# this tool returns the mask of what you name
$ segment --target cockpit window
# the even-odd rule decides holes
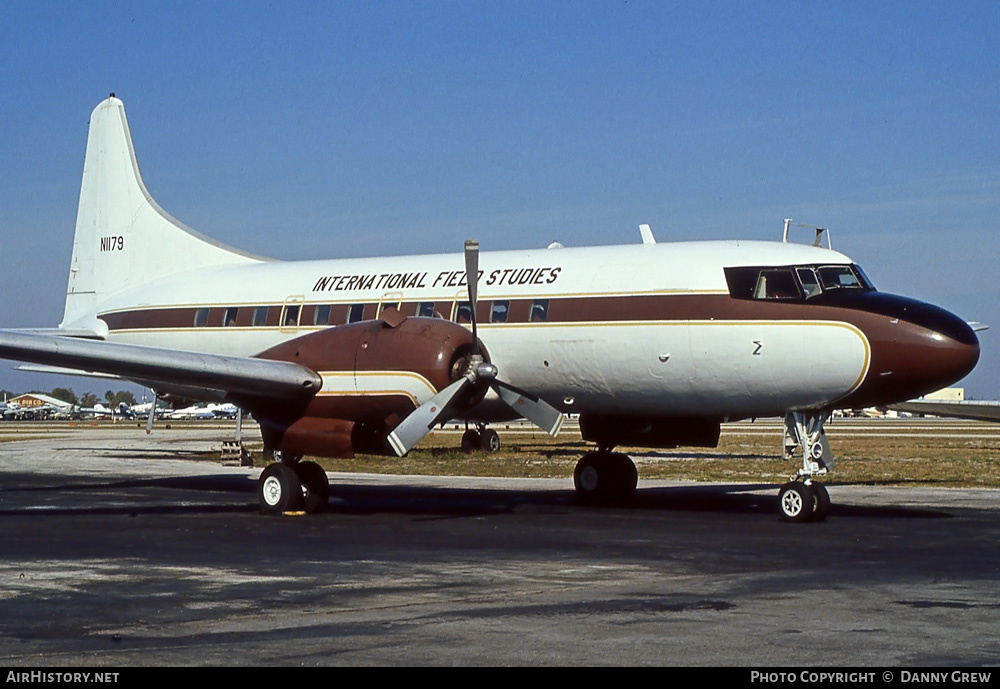
[[[800,295],[792,269],[786,268],[781,269],[766,269],[759,272],[757,283],[754,293],[754,299],[799,299]]]
[[[801,301],[813,298],[828,292],[846,290],[871,291],[875,289],[858,265],[838,265],[764,266],[724,268],[731,297],[743,299],[785,301]]]
[[[856,264],[852,264],[852,268],[858,277],[861,283],[865,286],[866,290],[875,290],[875,286],[865,273],[860,266]]]
[[[852,271],[850,266],[825,266],[819,268],[818,271],[824,290],[828,290],[845,288],[848,289],[860,289],[862,285],[856,274]]]
[[[806,299],[821,293],[821,288],[815,270],[809,267],[796,268],[796,274],[802,287],[802,289]]]

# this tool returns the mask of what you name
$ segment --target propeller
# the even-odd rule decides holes
[[[388,435],[388,441],[397,455],[402,456],[415,446],[437,423],[446,421],[459,409],[466,407],[472,400],[472,395],[481,392],[483,383],[495,391],[501,399],[520,415],[554,437],[559,434],[563,421],[563,414],[542,399],[497,378],[499,372],[496,366],[486,361],[482,355],[478,340],[477,317],[478,260],[479,246],[478,240],[466,240],[465,245],[465,262],[471,318],[473,345],[463,375],[412,412]]]

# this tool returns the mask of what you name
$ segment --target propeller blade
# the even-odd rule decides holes
[[[543,400],[500,380],[494,380],[491,385],[503,401],[519,414],[555,438],[560,431],[565,418],[562,413]]]
[[[465,386],[471,384],[470,378],[462,377],[449,385],[413,411],[388,435],[388,440],[391,446],[398,456],[403,456],[417,444],[444,415],[447,411],[451,402],[458,397]]]
[[[465,254],[466,276],[471,314],[473,342],[473,349],[474,353],[478,354],[479,350],[477,330],[477,316],[478,266],[479,243],[478,240],[466,240],[465,245]]]
[[[477,298],[478,276],[478,262],[479,244],[478,240],[467,240],[465,243],[465,259],[469,299],[474,311]]]

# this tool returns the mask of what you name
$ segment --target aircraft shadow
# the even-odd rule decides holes
[[[389,485],[333,484],[326,514],[365,515],[380,513],[431,517],[486,516],[552,510],[582,510],[620,514],[626,513],[679,512],[761,515],[777,518],[777,486],[772,484],[700,484],[660,487],[640,487],[629,505],[605,506],[582,503],[572,489],[519,490],[460,487]],[[122,514],[244,513],[257,511],[256,497],[257,483],[253,477],[219,474],[104,481],[85,478],[71,479],[56,483],[37,484],[38,477],[26,477],[20,482],[9,475],[4,482],[12,487],[0,488],[0,495],[36,494],[42,499],[26,506],[0,507],[0,515]],[[910,507],[837,504],[835,485],[830,518],[932,519],[952,517],[945,511]],[[171,504],[172,495],[159,495],[156,504],[147,504],[148,496],[137,496],[137,491],[191,491],[204,495],[205,504],[190,504],[187,499]],[[65,506],[72,494],[93,493],[95,505]],[[101,505],[101,496],[113,494],[115,506]],[[768,490],[766,495],[749,491]]]

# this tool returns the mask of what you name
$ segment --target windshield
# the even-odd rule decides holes
[[[860,279],[853,271],[850,266],[825,266],[818,269],[818,273],[824,290],[841,289],[859,289],[863,287]]]
[[[804,301],[828,292],[848,290],[873,291],[874,287],[859,266],[851,264],[833,265],[765,266],[725,268],[725,272],[731,295],[736,298],[761,300]]]

